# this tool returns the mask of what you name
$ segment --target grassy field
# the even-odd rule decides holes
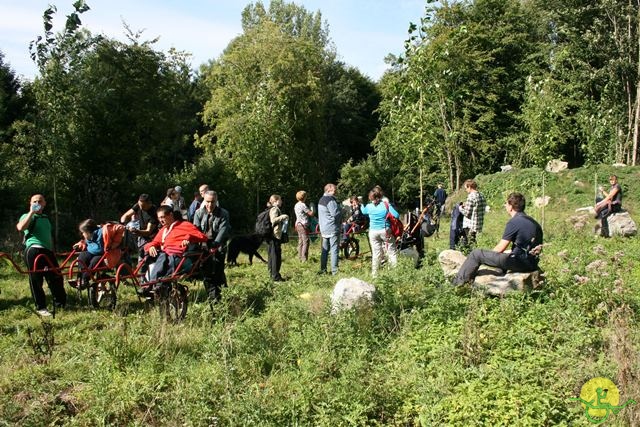
[[[319,242],[313,244],[308,264],[297,262],[294,242],[284,245],[283,283],[270,283],[265,263],[248,264],[243,254],[239,260],[245,264],[227,270],[230,286],[213,310],[204,300],[202,283],[190,283],[190,309],[183,324],[166,324],[156,312],[139,303],[132,288],[120,289],[116,311],[91,310],[72,292],[69,307],[45,324],[34,313],[26,279],[3,267],[0,276],[0,425],[40,426],[45,425],[160,425],[165,426],[280,425],[482,425],[493,426],[590,425],[576,398],[585,382],[594,377],[608,377],[620,388],[620,404],[633,397],[638,403],[610,417],[606,425],[617,426],[640,424],[640,330],[638,326],[640,299],[640,239],[605,239],[592,236],[593,218],[586,229],[576,231],[566,220],[576,208],[592,204],[595,169],[580,169],[552,175],[533,170],[477,177],[492,209],[478,245],[492,248],[499,239],[507,217],[501,206],[505,195],[516,189],[530,198],[547,194],[552,198],[545,210],[530,208],[528,212],[541,221],[544,215],[546,246],[541,265],[546,273],[545,288],[526,295],[512,295],[502,299],[451,290],[436,262],[438,252],[448,246],[447,222],[439,237],[428,238],[425,265],[417,271],[406,258],[393,270],[386,269],[372,280],[368,252],[355,261],[341,260],[339,278],[355,276],[377,285],[376,306],[331,316],[328,297],[337,278],[315,275],[319,268]],[[624,204],[638,221],[640,168],[616,169],[625,192]],[[608,168],[599,168],[599,182],[606,183]]]

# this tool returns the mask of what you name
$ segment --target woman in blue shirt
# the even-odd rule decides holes
[[[362,214],[369,216],[369,239],[372,250],[372,275],[375,277],[381,261],[386,253],[387,258],[392,266],[397,265],[397,253],[396,240],[389,230],[389,225],[386,218],[389,211],[394,217],[399,218],[399,213],[388,202],[384,196],[381,188],[377,186],[369,192],[369,203],[362,208]]]
[[[104,244],[102,232],[102,228],[92,219],[87,219],[79,224],[79,230],[84,239],[77,243],[73,246],[75,250],[82,249],[78,256],[78,262],[80,271],[78,284],[81,289],[85,289],[89,286],[90,276],[90,270],[94,269],[104,254]]]

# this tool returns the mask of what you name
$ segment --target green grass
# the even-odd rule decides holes
[[[448,246],[446,223],[439,238],[427,238],[427,257],[423,269],[415,270],[406,258],[395,270],[384,269],[376,280],[371,278],[369,253],[355,261],[341,261],[339,277],[358,277],[377,285],[376,306],[335,316],[330,314],[329,295],[337,278],[315,275],[320,266],[318,241],[312,245],[310,262],[301,265],[295,257],[295,242],[283,246],[285,283],[270,283],[265,263],[245,264],[227,270],[230,285],[213,311],[205,300],[201,283],[191,283],[188,318],[178,325],[164,323],[157,312],[140,305],[131,288],[120,289],[116,312],[90,310],[73,294],[68,308],[52,319],[54,344],[49,353],[34,344],[46,334],[33,309],[27,281],[7,268],[0,269],[0,425],[101,425],[455,425],[589,425],[579,404],[571,400],[590,377],[610,377],[620,388],[622,401],[632,397],[640,403],[640,329],[637,324],[640,301],[639,239],[604,239],[592,237],[591,230],[574,231],[565,221],[575,208],[592,203],[593,171],[577,170],[545,177],[545,193],[553,198],[545,210],[545,233],[548,244],[541,263],[547,277],[543,290],[499,299],[451,290],[435,261],[439,251]],[[517,189],[528,196],[541,195],[540,171],[530,170],[479,177],[480,187],[493,207],[478,245],[491,248],[498,241],[507,218],[501,207],[503,195]],[[617,170],[625,192],[625,206],[635,214],[638,168]],[[632,425],[640,421],[640,408],[637,404],[610,418],[607,426]],[[597,271],[588,270],[586,266],[597,259],[607,263]],[[540,219],[542,210],[530,209],[530,213]],[[573,183],[584,179],[585,188]]]

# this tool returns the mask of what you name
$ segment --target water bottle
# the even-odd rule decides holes
[[[32,211],[37,212],[41,212],[39,211],[43,208],[42,207],[39,203],[35,203],[33,204],[32,205]]]

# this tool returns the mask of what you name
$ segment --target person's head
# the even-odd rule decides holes
[[[149,195],[145,193],[144,193],[139,196],[138,201],[138,206],[139,206],[141,210],[146,211],[152,206],[152,203]]]
[[[506,204],[507,208],[510,207],[516,212],[525,212],[526,202],[525,196],[520,193],[514,192],[508,195]]]
[[[477,190],[477,183],[475,180],[471,179],[467,179],[464,183],[464,187],[467,192]]]
[[[616,175],[612,175],[609,177],[609,181],[612,186],[618,182],[618,177]]]
[[[350,204],[352,208],[357,208],[359,205],[360,204],[357,196],[351,196],[349,200],[350,200]]]
[[[216,206],[217,200],[217,194],[216,192],[212,190],[208,190],[204,195],[202,203],[206,210],[210,212],[214,210]]]
[[[438,189],[442,189],[443,188],[443,184],[442,183],[438,183],[437,186]]]
[[[296,193],[296,200],[302,202],[304,202],[306,199],[307,195],[306,191],[302,190],[301,190]]]
[[[41,194],[35,194],[31,196],[30,201],[30,206],[37,203],[37,204],[41,205],[41,209],[40,211],[44,210],[46,203],[45,197]]]
[[[336,192],[336,185],[332,183],[329,183],[325,185],[324,189],[324,193],[327,194],[334,195]]]
[[[182,194],[182,187],[178,185],[174,187],[175,191],[177,192],[179,196]]]
[[[169,226],[177,220],[174,214],[173,207],[167,205],[163,205],[157,208],[157,216],[159,223],[163,226]]]
[[[199,188],[199,192],[200,196],[204,197],[204,195],[208,190],[209,192],[209,186],[206,184],[201,184]]]
[[[194,200],[201,200],[202,198],[202,197],[198,191],[193,192]]]
[[[90,239],[94,231],[98,229],[98,225],[95,220],[91,219],[86,219],[80,223],[78,227],[80,232],[85,239]]]
[[[268,206],[273,207],[281,207],[282,205],[282,200],[280,196],[281,195],[274,194],[272,195],[271,195],[269,199]]]
[[[375,205],[379,204],[383,197],[383,193],[381,187],[379,186],[375,186],[369,193],[369,200],[375,204]]]
[[[179,194],[173,187],[168,189],[167,188],[166,197],[171,199],[173,200],[177,200],[179,196]]]

